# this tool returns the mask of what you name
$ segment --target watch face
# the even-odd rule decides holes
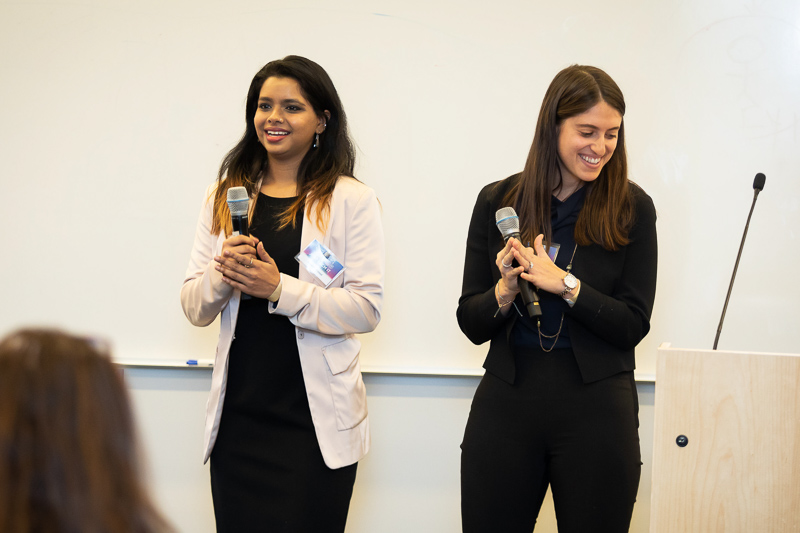
[[[567,288],[571,290],[577,287],[577,280],[573,274],[569,273],[564,277],[564,283]]]

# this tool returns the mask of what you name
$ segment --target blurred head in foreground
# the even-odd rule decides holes
[[[120,372],[111,361],[108,352],[93,341],[52,330],[19,330],[0,340],[0,531],[17,532],[151,532],[168,530],[167,525],[150,501],[141,483],[139,460],[133,418],[126,389]]]

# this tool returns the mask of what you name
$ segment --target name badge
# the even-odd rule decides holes
[[[554,243],[548,247],[547,248],[547,252],[549,257],[554,264],[556,260],[556,258],[560,249],[560,244],[556,243]]]
[[[345,269],[333,253],[326,247],[315,239],[308,246],[294,257],[311,274],[315,277],[327,288]]]

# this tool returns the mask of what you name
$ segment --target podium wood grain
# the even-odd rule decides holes
[[[663,347],[658,351],[655,402],[655,420],[650,533],[779,532],[800,532],[800,356],[785,354],[767,354],[697,350],[682,350]],[[675,441],[680,434],[688,438],[688,445],[680,448]]]

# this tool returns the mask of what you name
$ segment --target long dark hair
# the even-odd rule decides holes
[[[305,205],[307,210],[316,209],[317,223],[321,230],[325,228],[331,196],[338,178],[343,175],[354,177],[355,151],[348,132],[346,116],[340,99],[331,79],[323,68],[316,63],[303,57],[292,55],[270,62],[260,69],[251,82],[247,95],[245,119],[246,129],[238,144],[225,156],[218,173],[218,181],[214,201],[214,218],[211,231],[215,234],[231,232],[230,216],[226,201],[228,187],[244,186],[252,198],[257,193],[256,187],[268,167],[267,151],[259,142],[253,121],[256,113],[260,91],[268,77],[283,77],[295,80],[317,116],[321,118],[326,110],[331,114],[326,120],[326,130],[319,135],[319,145],[306,153],[298,171],[298,198],[281,216],[280,227],[292,225],[299,210]]]
[[[149,499],[140,478],[138,449],[135,437],[133,416],[122,376],[106,352],[92,341],[52,330],[20,330],[0,341],[0,531],[37,531],[143,533],[170,530]]]
[[[541,107],[533,141],[524,170],[504,198],[504,205],[514,205],[520,218],[522,242],[532,242],[537,234],[544,234],[545,242],[551,242],[550,208],[552,193],[561,186],[558,146],[560,129],[565,119],[584,113],[602,101],[624,116],[625,104],[622,92],[612,78],[602,70],[591,66],[573,65],[558,73],[549,86]],[[632,196],[628,179],[623,119],[619,128],[617,146],[612,156],[602,169],[597,179],[587,185],[586,197],[575,227],[575,241],[580,245],[597,244],[609,250],[615,250],[629,242],[628,235],[634,217]]]

